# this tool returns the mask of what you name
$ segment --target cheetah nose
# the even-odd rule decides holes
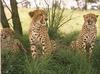
[[[49,18],[45,18],[46,22],[48,19]]]
[[[90,25],[93,23],[89,20],[88,23]]]

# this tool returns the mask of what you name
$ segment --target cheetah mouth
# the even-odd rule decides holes
[[[92,25],[92,21],[91,23],[89,20],[88,25]]]
[[[93,25],[89,23],[88,25]]]

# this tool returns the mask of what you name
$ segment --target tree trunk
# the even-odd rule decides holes
[[[21,35],[22,36],[23,35],[22,28],[19,16],[18,11],[17,4],[16,0],[10,0],[10,3],[12,11],[12,16],[13,28],[16,34],[17,35]]]
[[[87,10],[87,4],[88,0],[85,0],[85,4],[84,9]]]
[[[0,0],[0,4],[1,12],[1,23],[3,28],[7,28],[8,27],[9,28],[10,27],[7,19],[5,14],[3,5],[1,0]]]

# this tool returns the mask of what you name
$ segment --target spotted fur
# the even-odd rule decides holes
[[[87,55],[90,60],[92,54],[92,50],[95,44],[96,36],[97,32],[96,23],[98,15],[97,15],[90,13],[88,14],[87,14],[83,16],[84,18],[84,23],[81,31],[76,41],[72,41],[71,46],[72,48],[77,49],[82,52],[82,53]]]
[[[19,50],[17,49],[21,49],[26,51],[23,47],[22,43],[17,39],[15,39],[15,35],[13,30],[9,28],[4,28],[0,30],[0,34],[1,42],[1,48],[2,52],[6,50],[8,51],[15,52]]]
[[[39,56],[40,55],[47,56],[51,54],[53,50],[52,46],[51,41],[48,34],[48,30],[46,26],[46,22],[47,18],[46,12],[43,10],[35,10],[31,12],[29,12],[30,18],[31,16],[32,20],[29,31],[29,37],[31,52],[33,57],[35,58]]]

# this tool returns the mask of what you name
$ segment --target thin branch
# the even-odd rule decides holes
[[[12,13],[11,9],[9,7],[6,3],[5,0],[2,1],[5,3],[5,4],[8,10]]]
[[[17,4],[23,3],[24,1],[24,0],[20,2],[17,2]]]
[[[49,5],[46,0],[43,1],[46,3],[48,12],[49,12]]]
[[[34,0],[34,2],[36,6],[37,9],[39,9],[38,4],[37,6],[36,0]]]
[[[11,17],[7,19],[8,21],[13,18]]]
[[[49,7],[49,5],[46,0],[44,0],[48,7]]]
[[[12,29],[13,27],[13,26],[10,22],[9,24]]]
[[[67,20],[69,16],[70,15],[70,18],[75,11],[75,10],[72,10],[68,15],[62,18],[62,20],[61,21],[64,21],[66,19],[67,16]],[[71,13],[72,13],[72,14]],[[70,14],[71,14],[71,15]]]
[[[58,1],[59,7],[61,4],[61,0],[60,1],[59,3]]]
[[[77,17],[69,18],[68,20],[64,22],[60,25],[59,25],[58,29],[59,28],[62,26],[64,26],[62,25],[70,21],[71,20],[72,20],[78,17],[77,15]]]
[[[49,15],[48,19],[49,17],[49,24],[50,22],[50,9],[49,5],[46,0],[44,0],[47,5],[48,17]],[[49,25],[48,24],[48,26],[49,26]]]
[[[10,12],[12,14],[11,8],[10,10],[9,5],[8,7],[5,1],[5,0],[2,1],[5,3],[5,4],[7,8]],[[6,20],[10,21],[8,20],[12,19],[12,15],[11,16],[11,17]]]

